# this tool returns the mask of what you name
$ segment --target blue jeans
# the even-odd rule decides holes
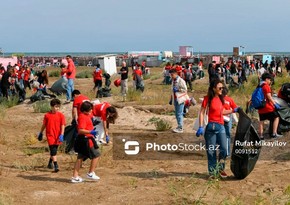
[[[225,166],[225,161],[227,154],[227,142],[225,130],[224,125],[216,123],[210,122],[209,122],[207,126],[206,126],[204,138],[205,138],[207,152],[208,164],[208,170],[210,174],[214,174],[220,170],[224,170]],[[219,155],[218,159],[219,163],[219,166],[217,166],[217,162],[216,145],[219,145]]]
[[[178,104],[177,100],[175,99],[174,99],[175,115],[177,121],[178,127],[179,128],[183,128],[183,117],[184,103]]]
[[[66,97],[68,101],[73,100],[72,97],[72,93],[74,89],[74,79],[70,79],[69,77],[67,84],[67,90]]]
[[[231,114],[230,116],[230,121],[228,122],[224,122],[224,124],[227,140],[227,156],[230,156],[231,138],[231,134],[232,124],[232,120],[233,118]]]

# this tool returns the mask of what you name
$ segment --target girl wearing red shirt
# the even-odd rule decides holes
[[[201,106],[199,121],[200,126],[196,134],[197,137],[204,134],[206,144],[208,163],[208,170],[211,177],[215,177],[216,173],[219,173],[220,177],[224,178],[228,176],[227,175],[224,170],[225,168],[225,162],[227,155],[227,140],[225,131],[223,115],[233,113],[233,110],[224,110],[224,96],[222,95],[222,91],[224,87],[223,83],[218,79],[216,79],[211,82],[209,87],[207,96],[205,96]],[[206,125],[205,132],[204,131],[203,123],[206,110],[208,114],[208,124]],[[219,146],[219,159],[217,163],[216,153],[217,143]]]

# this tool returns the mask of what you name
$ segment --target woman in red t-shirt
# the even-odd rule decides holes
[[[199,128],[196,134],[197,137],[204,134],[206,144],[208,163],[208,170],[211,177],[215,177],[216,173],[219,173],[220,177],[224,178],[228,175],[224,172],[225,166],[225,161],[227,154],[227,142],[224,124],[224,120],[223,115],[233,113],[233,110],[224,110],[224,96],[222,95],[222,91],[224,88],[223,84],[218,78],[210,83],[210,87],[209,87],[207,96],[205,96],[201,106],[199,121]],[[204,125],[203,123],[206,110],[208,114],[208,124],[207,124],[204,133]],[[218,144],[219,146],[219,160],[217,163],[216,150]],[[237,109],[234,110],[237,111]]]

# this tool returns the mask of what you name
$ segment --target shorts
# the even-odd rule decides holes
[[[102,80],[97,80],[93,83],[95,83],[95,87],[97,88],[101,88],[102,86]]]
[[[56,156],[58,148],[58,145],[49,145],[50,155],[51,156]]]
[[[100,156],[100,154],[99,150],[94,148],[95,147],[91,147],[89,151],[90,153],[90,157],[88,158],[92,159],[96,158]],[[85,160],[89,157],[87,156],[86,156],[80,153],[78,153],[77,159],[83,159]]]
[[[264,121],[267,120],[272,121],[276,118],[279,117],[279,114],[275,111],[267,113],[259,114],[259,119],[260,121]]]

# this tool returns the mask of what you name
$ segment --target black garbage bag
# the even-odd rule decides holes
[[[45,96],[42,90],[40,89],[38,89],[36,93],[35,93],[30,97],[30,101],[33,102],[40,101],[45,99]]]
[[[52,92],[58,95],[65,94],[67,91],[67,86],[68,80],[65,78],[61,78],[55,82],[55,83],[48,89]]]
[[[96,98],[109,97],[111,97],[111,88],[107,87],[103,87],[105,88],[101,88],[97,91]]]
[[[135,79],[136,83],[136,90],[141,90],[139,91],[143,92],[145,87],[143,79],[142,80],[141,76],[137,75],[135,75],[136,77],[136,81]]]
[[[277,130],[279,133],[286,132],[290,131],[290,108],[288,107],[281,107],[280,111],[279,109],[278,112],[280,118],[279,121],[278,130]]]
[[[64,138],[64,142],[66,143],[65,152],[66,153],[70,152],[74,148],[75,140],[77,136],[77,125],[75,124],[71,124],[73,125],[69,125],[65,127]]]
[[[19,98],[18,104],[19,103],[23,102],[26,98],[26,93],[25,89],[21,87],[19,83],[17,83],[16,82],[15,87],[17,91],[17,94]]]
[[[252,124],[251,119],[246,115],[241,108],[239,111],[239,120],[238,125],[236,129],[236,132],[232,151],[231,160],[231,170],[236,178],[243,179],[249,175],[254,168],[257,161],[259,157],[261,150],[261,144],[260,139],[256,130]]]
[[[273,96],[273,100],[281,106],[281,109],[277,110],[277,111],[279,115],[279,122],[278,126],[277,133],[281,134],[281,133],[290,131],[290,108],[288,102],[280,98]],[[272,133],[273,125],[273,121],[270,121],[269,130],[269,135],[270,135],[274,134]]]

